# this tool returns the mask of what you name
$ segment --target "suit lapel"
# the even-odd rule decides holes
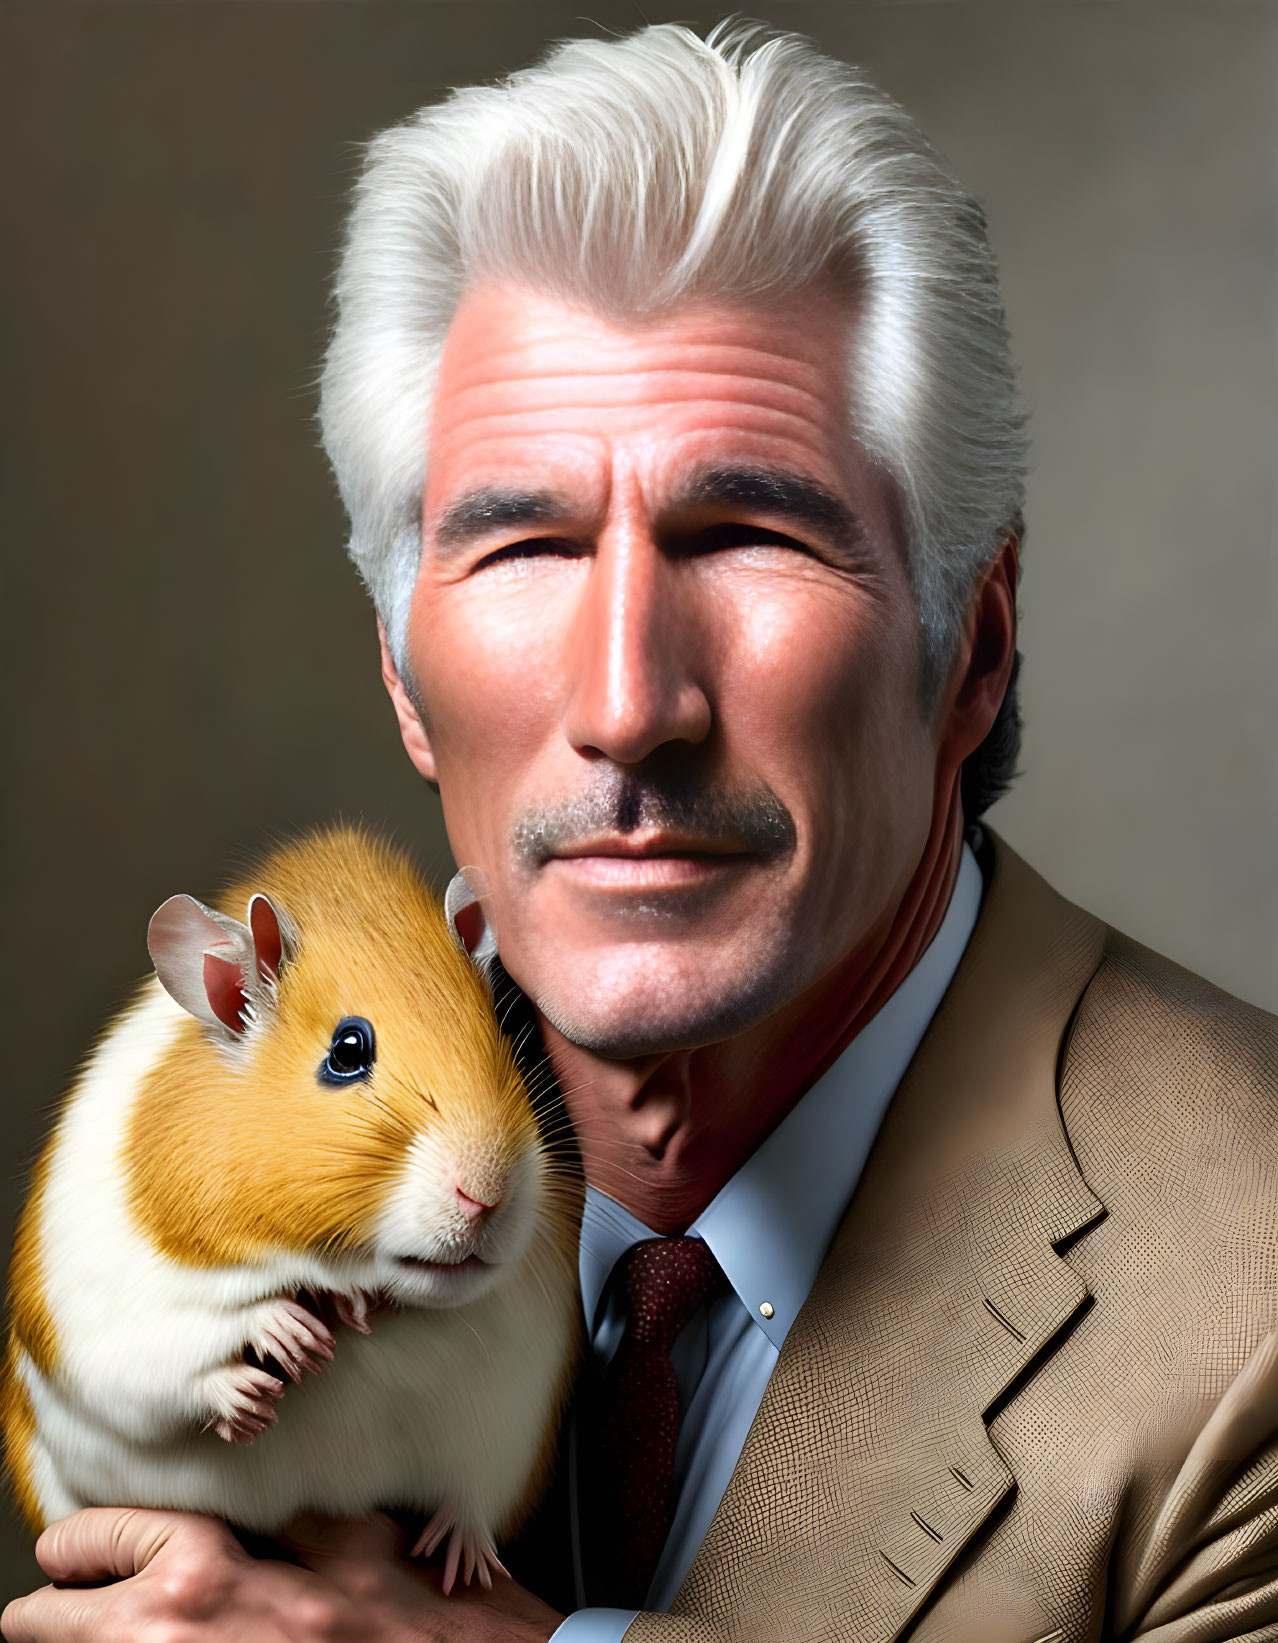
[[[1053,1249],[1104,1212],[1079,1175],[1058,1115],[1056,1061],[1073,1010],[1100,958],[1105,927],[1060,899],[1005,846],[998,844],[980,919],[956,976],[889,1110],[846,1218],[786,1343],[719,1510],[671,1612],[701,1621],[706,1636],[888,1643],[906,1626],[962,1549],[1014,1488],[1013,1476],[989,1438],[983,1417],[1032,1367],[1088,1299],[1086,1287]],[[662,1630],[659,1617],[640,1616],[627,1641]]]

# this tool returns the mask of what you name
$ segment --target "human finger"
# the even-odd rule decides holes
[[[0,1615],[0,1634],[7,1643],[87,1643],[94,1635],[96,1611],[104,1594],[101,1589],[60,1588],[48,1586],[9,1602]]]
[[[219,1520],[194,1514],[157,1511],[148,1508],[86,1508],[49,1526],[39,1537],[34,1551],[38,1562],[54,1581],[82,1585],[128,1578],[142,1571],[168,1542],[178,1536],[190,1540],[193,1550],[240,1551],[232,1535]]]

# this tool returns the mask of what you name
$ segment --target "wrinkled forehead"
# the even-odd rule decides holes
[[[424,513],[427,535],[460,493],[519,486],[575,493],[585,509],[601,508],[619,475],[634,475],[654,504],[694,489],[701,471],[732,466],[790,471],[862,505],[876,476],[853,438],[848,412],[847,374],[853,317],[847,303],[824,291],[782,303],[696,302],[644,321],[622,321],[560,298],[499,282],[468,291],[456,312],[441,355],[429,434]]]

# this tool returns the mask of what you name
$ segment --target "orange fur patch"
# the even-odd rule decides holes
[[[55,1326],[47,1304],[40,1260],[40,1234],[46,1181],[52,1142],[46,1147],[35,1167],[28,1196],[17,1227],[9,1273],[8,1311],[11,1330],[41,1373],[49,1377],[54,1371],[57,1358],[57,1344]]]
[[[405,857],[360,832],[339,827],[278,849],[218,902],[219,909],[244,921],[251,895],[265,892],[295,930],[297,948],[282,966],[274,1005],[237,1045],[215,1045],[192,1019],[171,1054],[145,1079],[135,1103],[125,1151],[128,1196],[133,1215],[159,1248],[177,1260],[203,1266],[231,1265],[278,1248],[336,1251],[361,1245],[370,1235],[413,1136],[424,1129],[464,1142],[478,1132],[500,1137],[494,1167],[507,1168],[536,1141],[536,1127],[523,1080],[495,1021],[487,988],[448,932],[440,903]],[[376,1059],[370,1078],[335,1089],[316,1079],[336,1025],[345,1016],[364,1016],[375,1027]]]
[[[32,1473],[32,1449],[35,1432],[35,1417],[30,1398],[17,1370],[17,1343],[11,1338],[5,1358],[0,1368],[0,1426],[3,1430],[5,1474],[21,1515],[33,1534],[38,1534],[46,1525],[36,1497]]]

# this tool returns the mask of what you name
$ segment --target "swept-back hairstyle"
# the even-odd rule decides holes
[[[618,40],[570,40],[498,85],[462,88],[372,140],[358,185],[336,286],[337,320],[323,375],[322,433],[351,522],[349,551],[371,591],[402,675],[411,680],[404,640],[419,558],[430,399],[445,334],[464,287],[484,277],[512,278],[619,318],[655,316],[695,297],[776,299],[831,281],[857,314],[846,375],[849,428],[898,489],[922,634],[923,692],[932,696],[948,672],[974,587],[1009,529],[1020,530],[1025,445],[994,262],[982,213],[904,111],[857,69],[822,55],[803,37],[730,21],[703,39],[679,25],[650,26]],[[1013,690],[997,726],[963,774],[966,813],[977,815],[1009,782],[1020,742]]]

